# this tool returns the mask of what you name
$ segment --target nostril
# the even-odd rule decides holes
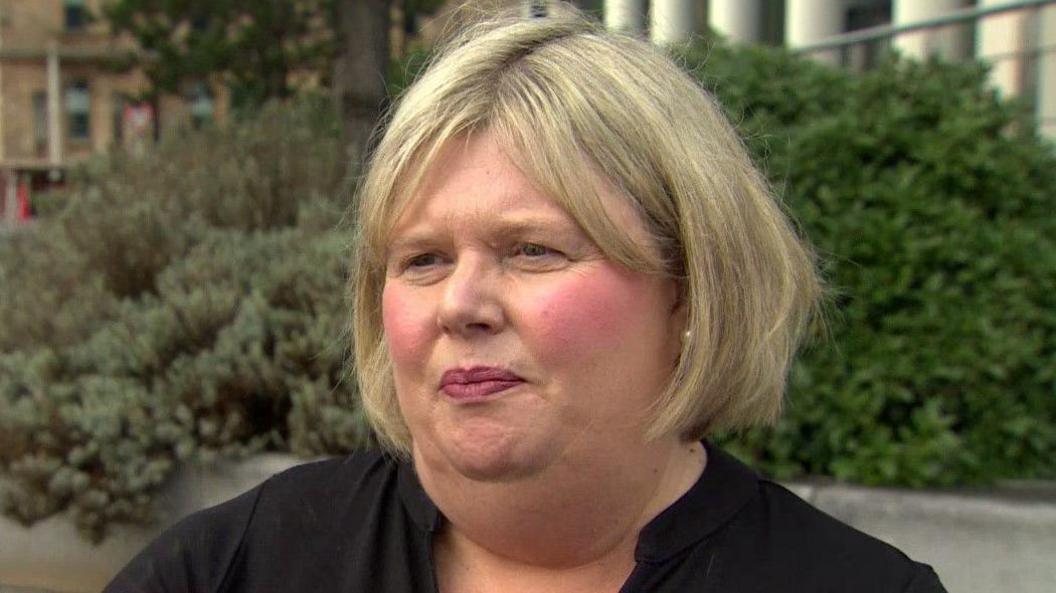
[[[461,334],[489,334],[498,331],[502,324],[502,316],[501,307],[485,302],[477,302],[472,307],[446,308],[442,311],[438,321],[442,329],[447,332]]]
[[[467,329],[478,330],[484,332],[489,332],[492,330],[492,326],[487,323],[480,322],[469,324]]]

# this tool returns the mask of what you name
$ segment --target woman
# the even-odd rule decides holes
[[[788,366],[820,292],[810,252],[798,239],[715,103],[661,53],[641,42],[607,32],[569,9],[544,19],[493,21],[471,28],[447,47],[396,108],[361,186],[353,292],[355,362],[367,415],[389,454],[369,453],[294,468],[229,503],[188,518],[161,537],[116,578],[107,591],[547,591],[780,591],[931,592],[943,590],[931,569],[809,507],[781,487],[758,476],[703,440],[710,432],[775,420]]]

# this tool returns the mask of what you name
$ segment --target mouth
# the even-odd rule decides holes
[[[524,379],[508,370],[495,367],[476,366],[469,368],[456,368],[446,371],[442,376],[440,383],[440,390],[451,399],[463,402],[470,402],[483,400],[524,383]]]

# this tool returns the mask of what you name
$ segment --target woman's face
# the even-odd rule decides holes
[[[412,435],[415,461],[435,472],[453,472],[480,480],[513,480],[563,466],[599,462],[599,455],[618,458],[631,447],[640,447],[649,408],[664,388],[677,359],[683,322],[675,282],[628,270],[606,259],[567,213],[535,188],[487,132],[449,143],[390,237],[383,300],[383,324],[400,407]],[[633,236],[648,241],[644,225],[628,204],[614,194],[602,196],[610,215]]]

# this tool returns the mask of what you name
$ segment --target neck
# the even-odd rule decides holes
[[[673,440],[655,443],[600,464],[596,459],[577,464],[568,462],[526,478],[503,482],[480,482],[438,468],[418,467],[421,483],[448,520],[435,544],[440,572],[457,565],[466,573],[509,575],[524,588],[526,576],[560,576],[565,584],[574,574],[588,581],[619,576],[616,589],[634,566],[634,552],[640,530],[687,491],[698,479],[706,462],[703,447],[698,443],[684,443]]]

